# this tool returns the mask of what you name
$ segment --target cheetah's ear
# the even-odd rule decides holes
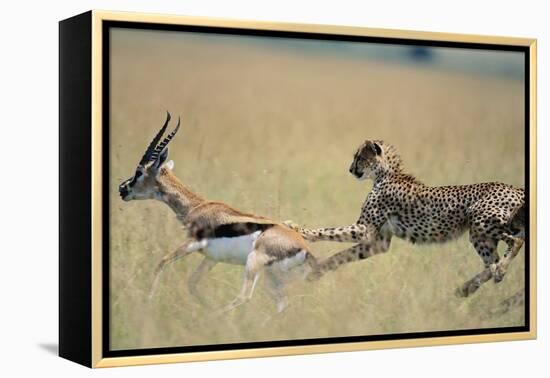
[[[377,142],[372,142],[372,146],[374,150],[374,151],[378,156],[382,154],[382,149],[379,144],[375,143]]]

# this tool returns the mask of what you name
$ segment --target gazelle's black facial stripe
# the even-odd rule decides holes
[[[130,187],[133,187],[138,179],[143,175],[143,173],[142,171],[138,169],[135,174],[132,178],[127,180]]]
[[[133,179],[134,178],[129,178],[131,179],[128,179],[122,182],[119,186],[119,188],[121,188],[129,186],[131,182]]]
[[[134,175],[134,176],[126,180],[121,184],[120,183],[120,187],[126,186],[133,187],[136,183],[139,178],[140,177],[144,174],[143,173],[142,171],[138,169]]]

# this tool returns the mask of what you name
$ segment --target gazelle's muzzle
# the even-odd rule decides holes
[[[119,193],[122,199],[125,200],[129,193],[128,187],[126,182],[119,186]]]

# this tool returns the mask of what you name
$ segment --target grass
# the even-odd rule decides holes
[[[356,147],[365,139],[382,139],[398,146],[408,171],[432,186],[494,181],[524,186],[523,85],[521,81],[432,70],[428,67],[390,64],[362,59],[344,59],[327,51],[318,53],[224,40],[145,33],[120,30],[112,35],[111,90],[110,264],[111,300],[111,349],[121,349],[446,330],[524,325],[524,311],[519,307],[502,316],[485,318],[487,311],[524,286],[524,251],[520,253],[501,284],[488,283],[469,299],[454,298],[454,289],[482,269],[482,263],[465,236],[443,245],[414,246],[395,238],[389,253],[346,266],[315,283],[295,282],[288,288],[292,303],[286,312],[262,326],[263,321],[276,310],[260,283],[250,303],[221,318],[213,319],[209,311],[187,293],[185,282],[201,258],[193,255],[172,265],[163,275],[157,296],[149,303],[147,297],[156,263],[186,239],[173,213],[165,205],[154,201],[122,202],[117,195],[117,185],[132,174],[148,142],[163,122],[165,109],[182,116],[182,128],[170,147],[170,158],[175,161],[175,174],[192,189],[211,200],[221,200],[242,210],[281,220],[289,219],[310,227],[345,225],[355,222],[371,184],[354,180],[347,170]],[[200,291],[214,309],[228,304],[240,290],[242,267],[218,264],[200,284]],[[317,257],[325,257],[349,245],[334,243],[315,243],[310,246]]]

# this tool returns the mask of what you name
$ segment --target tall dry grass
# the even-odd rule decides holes
[[[315,52],[284,48],[276,44],[240,43],[229,37],[210,38],[163,33],[120,30],[112,34],[110,223],[111,349],[121,349],[204,344],[512,326],[524,324],[523,308],[516,308],[503,316],[484,318],[485,312],[524,286],[524,257],[522,251],[501,284],[488,283],[469,299],[457,299],[453,294],[456,287],[480,271],[483,265],[465,236],[444,245],[416,246],[394,239],[390,252],[362,262],[350,264],[312,284],[296,282],[289,289],[292,304],[285,313],[262,325],[275,308],[260,284],[251,302],[222,318],[212,319],[209,311],[187,293],[185,282],[201,258],[193,255],[172,265],[163,276],[158,294],[150,304],[147,300],[153,269],[163,255],[175,249],[186,238],[172,212],[161,203],[150,201],[121,202],[117,194],[118,183],[132,174],[143,150],[163,121],[165,109],[182,116],[183,127],[171,145],[169,157],[175,161],[175,172],[185,184],[207,198],[224,201],[238,208],[280,220],[290,219],[307,226],[347,225],[355,222],[371,184],[354,180],[347,170],[356,147],[366,138],[383,139],[399,147],[408,170],[430,186],[495,181],[524,186],[523,83],[518,81],[358,59],[344,59],[327,51]],[[200,284],[200,291],[214,309],[226,305],[238,293],[243,267],[218,264]],[[311,246],[315,255],[322,258],[346,247],[344,243],[317,243]]]

